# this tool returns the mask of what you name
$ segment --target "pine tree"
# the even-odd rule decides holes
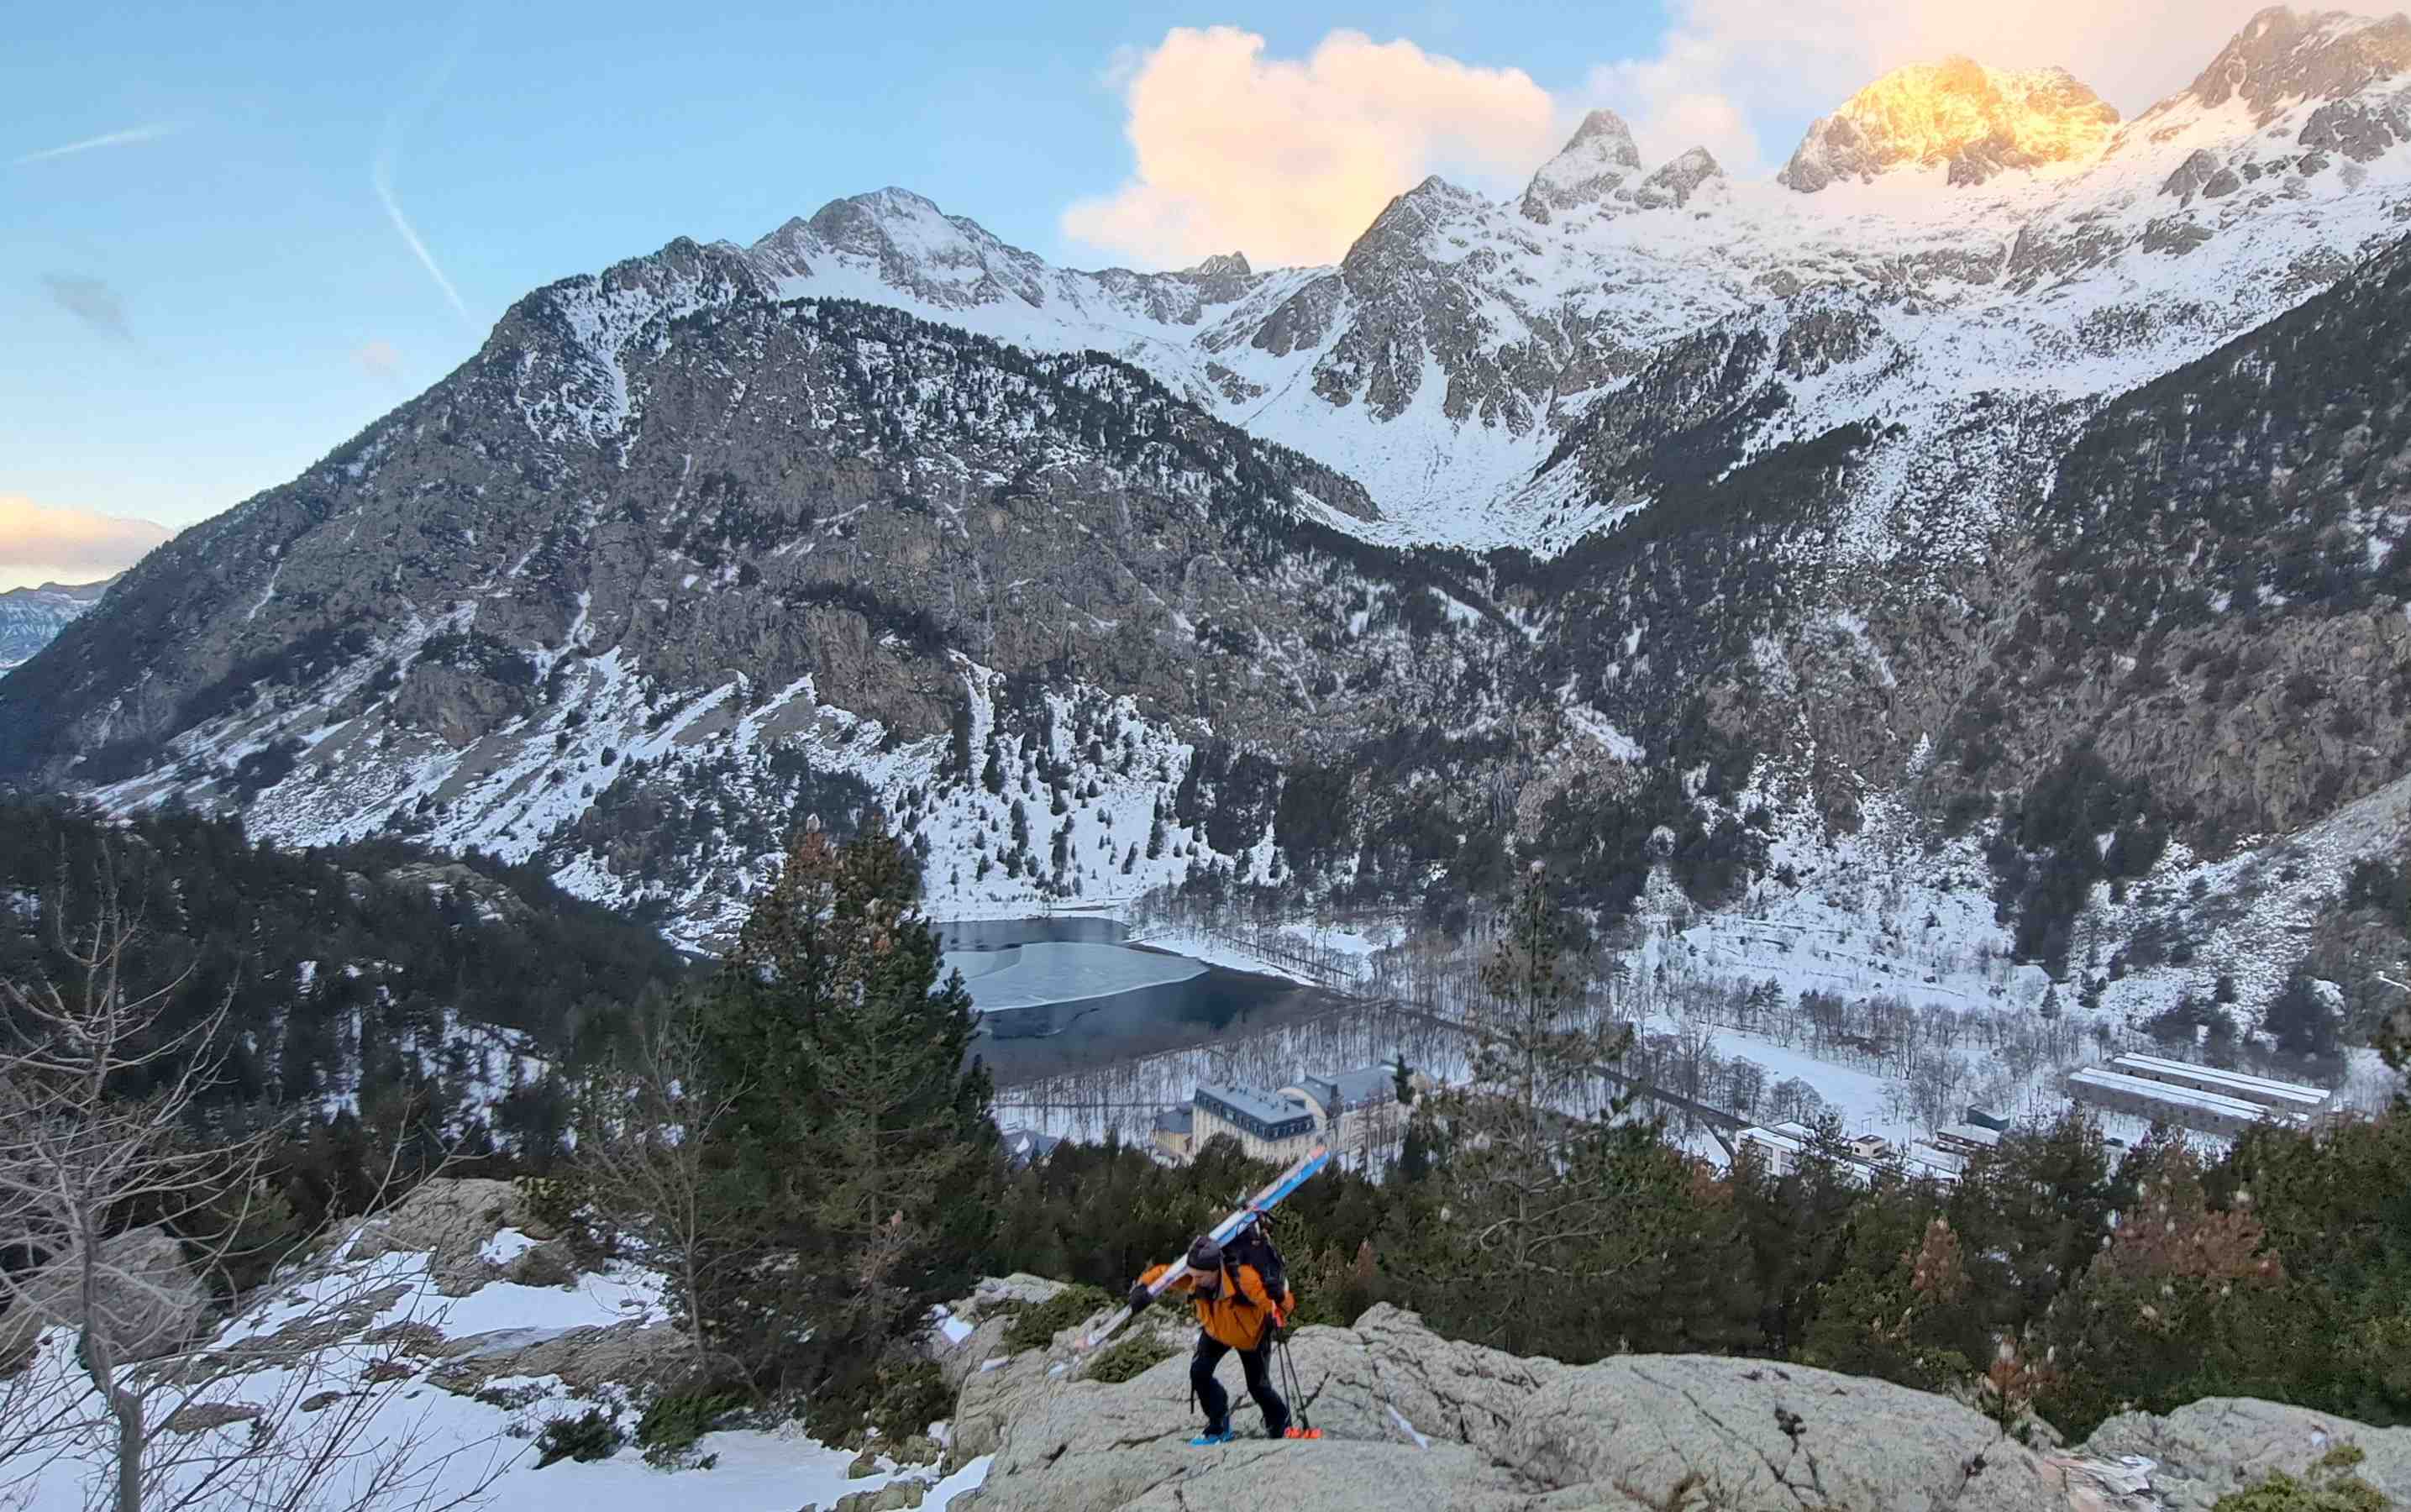
[[[1443,1145],[1429,1183],[1441,1214],[1400,1268],[1415,1282],[1414,1304],[1439,1330],[1516,1352],[1591,1359],[1615,1345],[1600,1334],[1588,1292],[1661,1244],[1650,1214],[1627,1211],[1658,1141],[1654,1127],[1618,1123],[1631,1098],[1602,1098],[1604,1074],[1627,1051],[1631,1034],[1602,1012],[1570,919],[1556,907],[1544,873],[1535,865],[1514,901],[1501,940],[1484,967],[1468,1024],[1477,1046],[1469,1081],[1422,1099]]]
[[[1425,1118],[1419,1114],[1410,1120],[1403,1141],[1397,1170],[1400,1179],[1410,1184],[1420,1184],[1427,1178],[1431,1168],[1431,1142]]]
[[[843,1389],[875,1369],[884,1349],[942,1297],[957,1294],[993,1233],[996,1160],[987,1074],[965,1064],[972,1025],[970,997],[957,974],[941,982],[941,940],[918,907],[914,865],[889,835],[873,830],[840,847],[812,824],[797,836],[697,1012],[711,1083],[728,1092],[728,1113],[713,1144],[712,1229],[720,1241],[761,1255],[704,1314],[729,1324],[723,1344],[765,1385]]]

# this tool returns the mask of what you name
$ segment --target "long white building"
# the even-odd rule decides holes
[[[2289,1116],[2255,1101],[2094,1067],[2071,1072],[2066,1081],[2069,1096],[2078,1103],[2205,1133],[2232,1137],[2264,1124],[2292,1122]]]
[[[2106,1069],[2112,1072],[2251,1102],[2281,1112],[2307,1118],[2326,1110],[2334,1098],[2331,1090],[2147,1054],[2123,1054],[2110,1061]]]

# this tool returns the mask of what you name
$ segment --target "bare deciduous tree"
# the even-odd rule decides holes
[[[719,1268],[752,1263],[758,1256],[715,1241],[706,1230],[711,1212],[707,1148],[745,1089],[742,1085],[712,1088],[704,1047],[694,1029],[690,1000],[681,993],[638,1020],[634,1042],[620,1063],[592,1076],[584,1090],[585,1110],[577,1148],[577,1165],[589,1196],[631,1260],[673,1278],[682,1320],[700,1367],[711,1359],[705,1309]]]
[[[338,1512],[457,1506],[490,1483],[501,1463],[447,1472],[479,1445],[439,1446],[424,1426],[382,1414],[405,1369],[379,1372],[408,1342],[363,1343],[359,1330],[407,1288],[349,1266],[316,1236],[285,1233],[271,1297],[222,1328],[220,1315],[235,1272],[260,1261],[259,1221],[273,1199],[260,1171],[266,1137],[209,1138],[200,1105],[220,1074],[230,995],[181,1026],[171,1014],[188,978],[144,989],[130,981],[146,932],[122,894],[119,858],[100,856],[88,908],[71,909],[65,880],[43,909],[66,980],[0,981],[0,1240],[21,1262],[0,1271],[0,1499],[72,1476],[89,1506],[124,1512],[239,1507],[248,1512]]]

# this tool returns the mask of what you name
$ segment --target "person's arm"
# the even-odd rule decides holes
[[[1171,1269],[1169,1264],[1160,1263],[1145,1271],[1125,1300],[1133,1312],[1140,1310],[1154,1299],[1148,1295],[1147,1288]],[[1193,1281],[1193,1275],[1185,1273],[1166,1287],[1166,1291],[1190,1289]]]

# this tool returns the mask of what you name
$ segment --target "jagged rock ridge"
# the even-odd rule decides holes
[[[1945,167],[1951,185],[1979,185],[2005,170],[2080,162],[2098,154],[2119,121],[2117,111],[2062,68],[2012,72],[1989,69],[1965,57],[1952,57],[1938,64],[1910,66],[1890,73],[1846,101],[1835,113],[1816,120],[1777,180],[1792,190],[1810,195],[1842,180],[1867,181],[1895,167]]]

